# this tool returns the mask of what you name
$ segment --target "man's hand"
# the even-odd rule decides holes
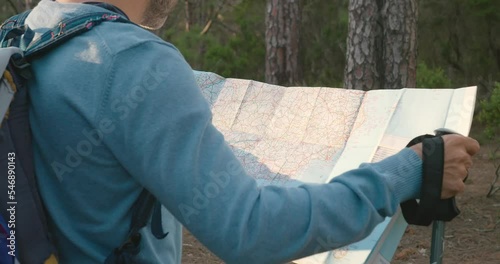
[[[472,166],[472,156],[478,152],[480,148],[479,143],[475,140],[471,138],[453,134],[451,135],[446,135],[442,136],[444,143],[445,152],[444,157],[444,171],[441,198],[444,199],[451,198],[464,191],[465,187],[464,180],[467,177],[469,168]],[[420,143],[410,147],[412,149],[422,158],[422,143]]]

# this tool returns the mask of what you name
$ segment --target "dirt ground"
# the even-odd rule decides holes
[[[494,146],[490,145],[483,145],[479,154],[474,157],[474,166],[470,169],[466,192],[457,198],[457,204],[461,211],[460,215],[446,225],[444,263],[449,264],[461,263],[468,264],[500,264],[500,191],[487,199],[486,195],[493,180],[495,169],[493,163],[489,158]],[[409,226],[406,231],[391,263],[400,264],[418,264],[429,263],[431,228]],[[215,264],[224,263],[210,252],[185,230],[183,246],[183,263],[190,264]]]

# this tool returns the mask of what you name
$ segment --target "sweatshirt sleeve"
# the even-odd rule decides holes
[[[113,123],[113,131],[105,135],[104,142],[136,181],[152,192],[173,215],[208,248],[228,263],[280,263],[350,244],[367,236],[377,224],[395,213],[401,201],[418,196],[421,183],[421,160],[413,150],[405,149],[396,155],[374,164],[364,164],[357,169],[345,173],[324,184],[305,184],[295,187],[257,186],[256,181],[248,175],[225,141],[223,136],[211,123],[211,111],[195,81],[192,70],[175,48],[159,41],[143,43],[115,55],[107,90],[104,94],[95,122],[97,126],[103,123]]]

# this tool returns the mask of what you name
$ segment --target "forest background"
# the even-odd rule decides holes
[[[179,0],[179,3],[170,15],[166,25],[156,32],[159,36],[178,47],[193,69],[214,72],[225,77],[242,78],[288,85],[344,87],[348,52],[347,41],[349,25],[349,0],[310,0],[306,1],[288,0]],[[479,85],[478,101],[490,99],[494,93],[496,82],[500,80],[500,0],[404,0],[416,6],[417,26],[414,30],[416,37],[416,87],[429,88],[452,88]],[[297,61],[295,68],[300,72],[299,77],[290,82],[273,81],[266,77],[266,20],[276,5],[286,5],[292,1],[298,10],[283,15],[294,16],[295,26],[289,30],[296,31],[298,49],[294,51]],[[0,20],[2,21],[14,14],[35,6],[38,0],[0,0]],[[375,0],[354,0],[351,2],[375,2]],[[272,36],[267,32],[268,43]],[[478,113],[482,106],[477,103]],[[393,87],[373,87],[378,89]]]

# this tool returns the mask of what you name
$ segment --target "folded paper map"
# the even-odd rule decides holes
[[[447,128],[467,136],[471,125],[476,95],[476,87],[471,87],[456,89],[414,89],[361,91],[321,87],[284,87],[248,80],[224,78],[212,73],[195,72],[197,81],[212,108],[214,125],[224,134],[225,138],[250,175],[254,176],[260,185],[272,184],[286,186],[297,186],[302,182],[325,183],[344,172],[356,168],[363,162],[375,162],[393,154],[404,148],[411,139],[422,134],[432,134],[436,128]],[[394,217],[387,219],[376,227],[370,236],[361,241],[337,250],[316,255],[295,261],[302,264],[331,263],[389,263],[406,228],[406,224],[401,214],[397,213]]]

